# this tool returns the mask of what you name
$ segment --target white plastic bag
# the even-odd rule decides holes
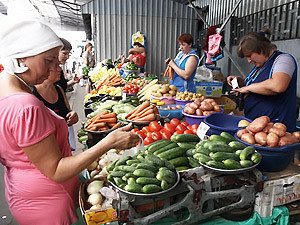
[[[213,74],[212,70],[205,67],[206,66],[202,66],[197,68],[194,80],[197,82],[202,82],[202,81],[206,82],[210,82],[213,81]]]

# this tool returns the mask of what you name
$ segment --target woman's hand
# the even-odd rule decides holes
[[[78,114],[76,112],[72,111],[70,112],[66,115],[67,121],[67,125],[71,126],[72,125],[78,122],[79,118],[78,119]]]
[[[166,60],[165,58],[165,64],[169,65],[169,63],[173,60],[171,58],[167,58]]]
[[[227,78],[227,82],[231,87],[232,85],[232,80],[235,78],[237,78],[238,83],[239,87],[243,87],[244,85],[244,78],[240,76],[228,76]]]
[[[136,144],[139,140],[139,136],[136,134],[129,133],[130,130],[132,126],[132,124],[128,124],[128,125],[115,130],[107,135],[103,140],[108,146],[109,144],[110,149],[128,149],[132,147],[136,146]]]

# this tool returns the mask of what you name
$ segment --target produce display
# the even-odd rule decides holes
[[[106,94],[112,96],[122,96],[122,88],[120,86],[118,87],[103,85],[105,86],[100,87],[102,88],[98,90],[97,95],[102,94]]]
[[[166,107],[161,107],[163,106],[158,107],[159,109],[166,110],[171,110],[182,109],[182,106],[178,105],[174,106],[169,106],[169,105]]]
[[[139,69],[137,65],[133,62],[130,62],[126,63],[126,64],[124,68],[124,70],[138,70]]]
[[[136,84],[139,88],[143,89],[146,85],[150,83],[152,80],[148,79],[150,80],[142,78],[137,78],[136,80],[135,78],[134,84]]]
[[[127,114],[125,118],[130,121],[153,121],[157,119],[158,119],[159,112],[156,106],[153,105],[152,106],[148,100],[137,107],[132,111],[128,114]]]
[[[123,79],[119,76],[121,75],[110,74],[98,81],[97,81],[95,85],[96,85],[96,89],[99,91],[102,87],[107,86],[109,87],[114,86],[119,86],[124,84]]]
[[[117,128],[121,126],[121,124],[117,119],[117,114],[114,112],[110,113],[107,111],[105,111],[97,115],[90,119],[86,125],[86,130],[93,131],[103,131]]]
[[[260,153],[255,151],[255,148],[252,146],[246,146],[242,143],[238,142],[233,136],[226,132],[223,132],[219,135],[212,135],[207,139],[202,140],[197,144],[195,149],[192,150],[193,158],[197,159],[201,163],[210,167],[216,168],[218,169],[233,170],[245,168],[253,166],[255,164],[257,164],[261,161],[262,157]]]
[[[125,93],[134,94],[140,91],[140,88],[136,85],[131,83],[127,83],[123,88],[122,90],[124,94]]]
[[[185,91],[187,92],[177,92],[175,98],[178,100],[189,101],[193,101],[197,98],[199,98],[201,100],[205,99],[203,98],[205,97],[200,94],[192,93],[193,92],[189,92]]]
[[[293,144],[299,142],[300,134],[299,132],[295,132],[292,134],[286,131],[286,126],[281,123],[276,123],[270,122],[270,118],[266,116],[262,116],[257,118],[250,123],[245,129],[242,129],[237,132],[237,137],[246,142],[250,144],[269,147],[281,147],[287,145]]]
[[[109,69],[107,66],[103,66],[100,62],[96,67],[89,71],[88,75],[92,82],[96,82],[100,80],[109,75],[119,75],[119,74],[118,70],[114,68]]]
[[[129,192],[138,193],[148,194],[155,193],[167,190],[171,188],[176,182],[178,178],[177,177],[176,171],[174,166],[166,160],[160,158],[152,154],[147,155],[143,152],[140,152],[132,156],[127,156],[120,159],[115,160],[106,168],[109,173],[107,179],[122,189]]]
[[[137,97],[139,98],[141,102],[145,101],[149,101],[150,99],[151,94],[153,87],[154,89],[157,85],[158,87],[158,81],[159,80],[155,79],[153,80],[148,84],[139,92],[138,91]]]
[[[158,85],[153,88],[152,87],[152,91],[151,95],[155,97],[175,97],[178,91],[177,87],[174,85],[165,84],[163,85]]]
[[[214,99],[210,99],[196,98],[193,103],[188,103],[185,105],[184,112],[191,115],[203,116],[207,116],[211,114],[211,113],[220,112],[221,112],[221,110],[220,106],[216,103]]]
[[[125,82],[128,82],[138,78],[140,78],[140,76],[135,74],[136,73],[130,73],[123,78]]]
[[[127,96],[126,99],[122,100],[121,99],[119,103],[125,103],[123,104],[127,103],[130,104],[135,107],[137,107],[139,104],[139,99],[135,96]]]

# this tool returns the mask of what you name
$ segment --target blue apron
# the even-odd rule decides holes
[[[261,116],[265,115],[269,117],[272,122],[281,122],[287,126],[287,131],[292,132],[296,130],[296,95],[297,73],[297,65],[295,59],[290,55],[294,62],[295,69],[288,87],[285,92],[281,93],[277,95],[263,95],[259,94],[251,93],[245,98],[245,102],[244,113],[246,117],[252,120]],[[279,51],[275,51],[257,74],[255,76],[256,66],[245,79],[245,86],[255,83],[259,83],[272,77],[273,68],[273,64],[277,56],[284,53]]]
[[[188,91],[191,92],[196,93],[196,87],[194,81],[194,79],[196,72],[197,67],[199,63],[199,58],[196,53],[196,50],[193,49],[193,50],[184,57],[183,58],[184,53],[181,52],[177,54],[176,59],[175,57],[174,61],[179,68],[183,70],[185,70],[185,66],[188,58],[192,55],[196,56],[197,60],[197,65],[193,73],[188,80],[186,80],[182,78],[174,71],[173,75],[173,79],[170,80],[170,85],[175,85],[180,92]]]

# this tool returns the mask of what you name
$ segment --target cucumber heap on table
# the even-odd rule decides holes
[[[250,167],[260,162],[262,158],[261,154],[255,151],[255,148],[252,146],[247,146],[242,143],[238,142],[233,136],[226,132],[223,132],[219,135],[212,135],[207,139],[200,141],[192,152],[194,154],[193,157],[203,164],[212,167],[219,169],[233,170],[245,168]]]

